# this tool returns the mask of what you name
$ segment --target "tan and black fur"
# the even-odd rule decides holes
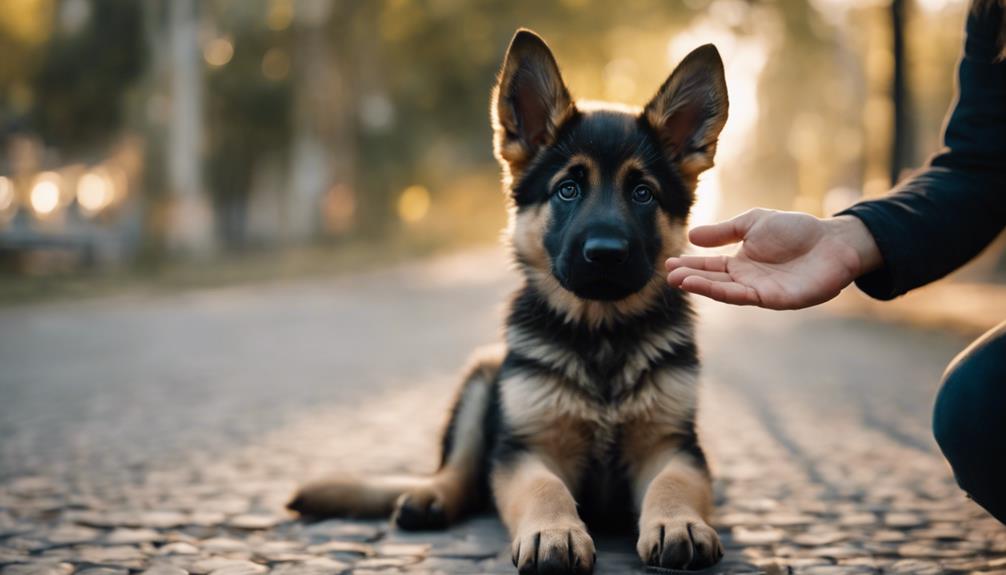
[[[303,487],[290,506],[305,515],[393,516],[400,528],[440,528],[493,501],[512,536],[513,561],[521,573],[589,573],[596,557],[588,528],[623,528],[630,520],[638,526],[638,554],[645,564],[697,570],[717,562],[723,553],[719,539],[708,523],[712,507],[711,480],[695,429],[699,364],[693,333],[693,316],[684,292],[666,286],[661,271],[664,259],[680,253],[697,177],[713,163],[717,138],[727,118],[727,97],[722,65],[716,49],[708,44],[688,55],[643,109],[573,102],[550,50],[536,34],[521,29],[510,44],[491,103],[495,146],[512,206],[508,235],[515,261],[525,280],[509,304],[503,350],[476,360],[465,379],[444,436],[441,468],[426,478],[338,478]]]

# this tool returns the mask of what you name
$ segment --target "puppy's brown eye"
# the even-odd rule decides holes
[[[632,199],[635,203],[642,204],[647,204],[652,201],[653,197],[652,191],[647,187],[642,185],[635,188],[632,193]]]
[[[557,188],[556,192],[560,199],[567,201],[571,201],[577,198],[580,194],[580,189],[578,184],[571,180],[562,181]]]

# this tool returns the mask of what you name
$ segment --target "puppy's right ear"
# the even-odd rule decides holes
[[[519,29],[511,41],[492,96],[491,112],[496,156],[511,177],[518,177],[522,170],[541,149],[553,142],[558,127],[575,109],[552,53],[541,37],[528,29]]]

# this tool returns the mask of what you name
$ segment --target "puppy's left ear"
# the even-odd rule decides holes
[[[643,116],[658,134],[667,152],[684,177],[693,178],[713,165],[718,136],[725,124],[728,113],[728,99],[722,60],[717,49],[711,43],[696,49],[686,56],[661,87],[656,95],[644,108]]]

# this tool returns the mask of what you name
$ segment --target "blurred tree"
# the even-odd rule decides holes
[[[5,55],[0,61],[0,135],[16,131],[34,133],[41,137],[45,145],[53,147],[70,156],[93,153],[121,131],[124,119],[123,102],[130,89],[140,77],[146,61],[146,48],[143,39],[141,7],[133,0],[68,0],[61,2],[50,0],[14,0],[0,3],[0,50]]]
[[[133,0],[103,0],[99,2],[73,1],[60,3],[60,10],[53,11],[53,17],[59,17],[59,24],[41,52],[37,68],[31,72],[32,103],[28,117],[30,127],[40,135],[46,144],[57,148],[67,155],[86,153],[105,144],[121,131],[124,114],[123,101],[128,91],[140,77],[146,61],[146,46],[144,42],[141,7]],[[66,10],[78,10],[77,14],[67,14]]]
[[[238,248],[246,245],[247,210],[253,181],[266,158],[283,161],[291,139],[292,95],[290,78],[292,29],[273,30],[266,25],[267,8],[265,2],[247,2],[241,3],[217,2],[207,5],[210,17],[217,27],[216,33],[230,44],[229,53],[208,71],[206,102],[207,179],[212,195],[218,237],[226,247]],[[207,53],[213,66],[213,55]]]
[[[55,19],[54,14],[55,7],[53,0],[23,0],[0,3],[0,53],[5,54],[0,60],[0,138],[20,129],[26,129],[32,104],[33,91],[31,82],[45,53]]]

